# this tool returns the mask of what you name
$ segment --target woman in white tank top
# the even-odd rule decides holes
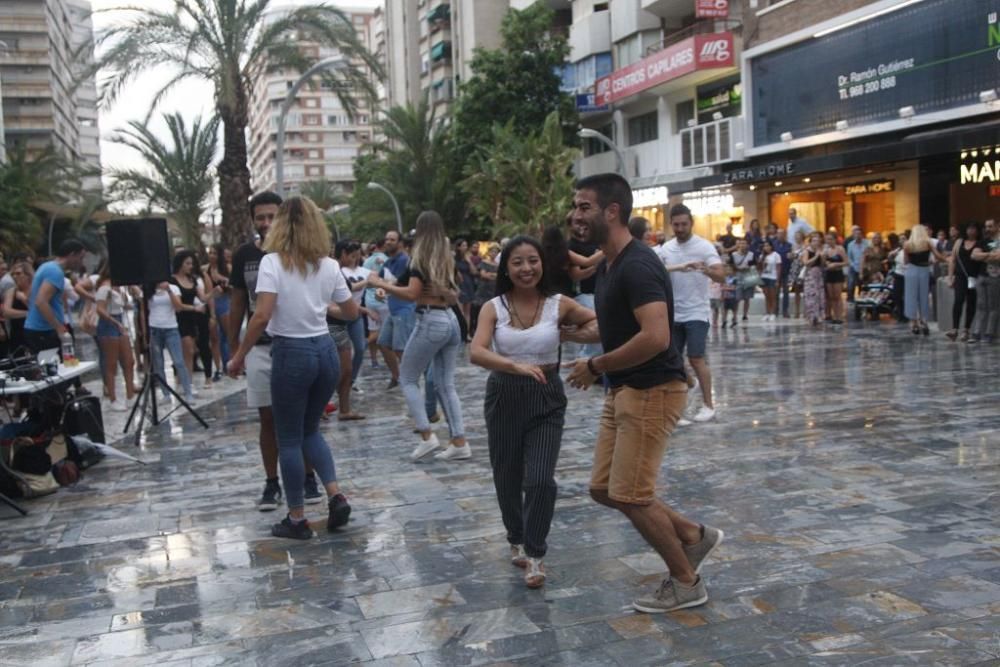
[[[512,564],[526,569],[525,581],[528,588],[540,588],[546,580],[543,559],[557,493],[554,473],[560,447],[565,414],[566,398],[559,372],[560,343],[565,340],[585,344],[599,341],[595,312],[548,290],[541,245],[531,237],[519,236],[510,241],[500,257],[496,282],[498,295],[482,307],[475,336],[470,347],[470,360],[491,371],[486,390],[485,411],[490,459],[497,496],[510,547]]]

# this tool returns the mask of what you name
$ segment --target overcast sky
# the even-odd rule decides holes
[[[140,167],[144,163],[132,150],[113,143],[109,140],[117,128],[124,127],[130,119],[142,121],[148,111],[152,98],[166,79],[166,72],[144,75],[124,89],[118,100],[111,108],[102,110],[100,116],[102,162],[105,167]],[[189,118],[212,114],[213,90],[210,84],[192,80],[177,87],[165,102],[160,105],[150,124],[156,133],[162,136],[166,134],[165,126],[159,118],[162,113],[179,111]],[[95,30],[128,20],[135,13],[114,9],[123,6],[156,7],[161,8],[170,6],[169,0],[91,0]],[[344,2],[327,2],[332,5],[348,8],[373,8],[381,4],[381,0],[351,0]],[[273,6],[281,6],[315,4],[315,0],[275,0]]]

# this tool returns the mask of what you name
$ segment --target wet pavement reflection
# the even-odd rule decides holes
[[[0,665],[395,665],[616,665],[999,664],[1000,655],[1000,350],[917,338],[887,322],[816,332],[795,323],[713,332],[709,350],[720,418],[680,430],[671,441],[661,477],[663,497],[687,514],[725,529],[729,539],[703,571],[712,598],[706,606],[657,617],[630,612],[630,599],[655,587],[665,571],[661,562],[619,515],[592,504],[586,491],[601,395],[572,391],[558,475],[560,490],[547,561],[549,579],[543,591],[528,591],[510,563],[490,477],[482,410],[486,372],[463,363],[458,374],[474,458],[466,462],[412,464],[407,457],[414,439],[399,390],[385,391],[386,371],[366,369],[354,402],[366,421],[323,424],[354,511],[347,530],[330,535],[319,520],[317,538],[305,543],[272,539],[268,528],[282,513],[261,514],[253,507],[263,485],[254,416],[239,393],[199,408],[212,427],[206,432],[184,414],[149,432],[139,454],[148,467],[103,462],[74,487],[26,504],[31,514],[22,520],[0,508]]]

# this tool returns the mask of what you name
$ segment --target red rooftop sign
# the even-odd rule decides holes
[[[603,105],[618,101],[645,90],[696,71],[734,66],[734,41],[732,32],[718,33],[692,36],[627,67],[618,70],[596,82],[596,104]]]
[[[696,18],[728,18],[729,14],[729,0],[696,0],[695,14]]]

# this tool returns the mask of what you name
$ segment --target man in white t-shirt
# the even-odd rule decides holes
[[[707,422],[715,417],[711,388],[711,376],[705,356],[707,339],[711,316],[709,286],[712,281],[722,283],[725,278],[725,270],[719,254],[712,243],[692,233],[693,221],[690,210],[681,203],[672,207],[670,211],[670,222],[675,237],[663,245],[657,252],[670,275],[674,300],[674,311],[672,341],[679,353],[686,355],[697,379],[701,390],[703,405],[693,417],[694,422]],[[678,424],[691,423],[683,418]]]

